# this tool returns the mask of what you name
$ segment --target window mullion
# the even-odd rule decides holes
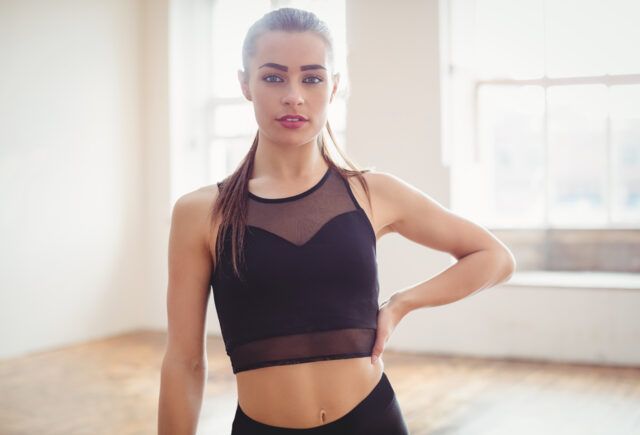
[[[544,93],[543,106],[543,132],[542,136],[543,144],[543,162],[544,160],[543,169],[544,174],[543,177],[544,192],[543,211],[543,228],[550,228],[550,206],[551,202],[550,193],[551,189],[550,188],[551,182],[549,174],[550,174],[549,166],[550,162],[549,129],[548,98],[548,87],[543,86]]]
[[[606,185],[605,196],[606,218],[606,225],[611,228],[613,221],[612,213],[614,189],[613,174],[613,164],[614,166],[613,152],[611,118],[611,107],[610,86],[607,86],[608,101],[609,103],[607,109],[605,132],[606,150],[606,175],[605,179]]]
[[[597,84],[602,84],[607,86],[620,85],[640,84],[640,74],[622,74],[618,75],[582,76],[560,77],[544,77],[533,79],[480,79],[475,82],[480,85],[508,85],[521,86],[525,85],[540,86],[553,86],[574,85]]]

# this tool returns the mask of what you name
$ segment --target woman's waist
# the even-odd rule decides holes
[[[289,423],[300,423],[316,421],[321,409],[329,415],[340,415],[347,412],[364,399],[380,380],[385,366],[381,357],[372,365],[370,356],[354,358],[316,361],[304,363],[274,366],[240,372],[236,373],[238,402],[245,413],[257,420],[284,421],[285,416],[296,416]]]

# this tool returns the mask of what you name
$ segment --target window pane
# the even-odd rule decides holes
[[[477,39],[474,41],[476,45],[476,69],[478,74],[485,77],[506,76],[513,78],[534,78],[543,76],[544,57],[543,8],[540,0],[477,0],[476,19]]]
[[[249,102],[245,102],[247,103],[218,105],[213,112],[213,132],[215,136],[222,137],[233,137],[249,135],[257,131],[257,125],[254,114],[253,105]]]
[[[237,77],[237,70],[242,68],[242,45],[244,37],[251,24],[263,16],[270,8],[270,0],[245,0],[241,1],[229,0],[215,0],[213,10],[212,50],[213,60],[213,97],[233,97],[242,96]]]
[[[640,73],[640,56],[637,55],[640,44],[640,27],[638,23],[640,16],[640,3],[636,0],[608,0],[552,1],[546,0],[547,64],[547,72],[550,77],[598,75],[605,74]]]
[[[441,5],[448,6],[448,10],[444,11],[449,15],[447,21],[443,23],[443,30],[447,32],[444,36],[449,39],[448,44],[451,50],[448,54],[451,64],[464,69],[474,69],[475,56],[474,51],[476,38],[475,33],[475,26],[476,18],[475,14],[471,13],[475,7],[474,0],[451,0]]]
[[[255,135],[235,138],[216,138],[210,142],[210,147],[209,158],[210,156],[209,166],[211,169],[210,175],[214,178],[208,182],[210,183],[221,180],[228,173],[235,170],[247,153],[252,144]]]
[[[551,224],[562,226],[600,226],[606,223],[606,183],[607,165],[606,142],[607,90],[603,85],[575,85],[548,88],[549,120],[549,173],[550,203],[549,218]]]
[[[344,98],[336,98],[329,104],[328,115],[328,120],[330,124],[333,131],[341,130],[345,130],[346,118],[346,102]]]
[[[613,189],[612,220],[617,223],[631,223],[640,224],[640,85],[633,85],[629,86],[615,86],[610,89],[611,107],[611,118],[613,157]]]
[[[330,156],[334,161],[340,165],[344,166],[346,164],[337,150],[329,136],[328,132],[324,131],[324,136],[327,141],[327,148]],[[344,131],[334,131],[333,132],[337,142],[339,148],[344,152],[346,152],[345,136]]]
[[[338,143],[338,147],[342,150],[346,152],[346,135],[344,131],[337,131],[339,132],[334,132],[334,134]],[[336,147],[331,147],[334,148]]]
[[[488,198],[487,204],[492,225],[505,226],[538,226],[543,222],[544,200],[544,150],[542,137],[543,125],[544,93],[541,87],[526,86],[522,87],[484,86],[479,91],[479,138],[485,175],[490,181],[487,194]],[[479,180],[467,180],[466,183],[477,183]]]
[[[636,0],[616,0],[612,2],[607,2],[607,29],[602,33],[606,38],[607,44],[607,48],[603,63],[606,62],[606,71],[610,74],[636,74],[640,73],[640,57],[638,53],[640,45],[640,28],[639,24],[640,16],[640,3]]]

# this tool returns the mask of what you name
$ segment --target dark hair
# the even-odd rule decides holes
[[[248,195],[248,182],[251,175],[260,133],[256,133],[252,146],[235,171],[219,183],[220,192],[211,209],[211,231],[215,227],[215,223],[219,218],[219,224],[215,249],[212,254],[214,263],[217,267],[217,258],[221,258],[224,247],[224,237],[227,231],[231,231],[233,270],[241,279],[240,264],[243,260],[243,248],[246,225],[246,207]],[[331,68],[334,69],[334,57],[333,40],[327,25],[312,12],[293,8],[281,8],[267,13],[250,27],[245,37],[242,49],[242,59],[244,70],[248,71],[249,61],[255,53],[258,38],[269,31],[304,32],[308,31],[316,33],[323,39],[326,45]],[[342,151],[338,146],[331,128],[327,119],[326,128],[339,154],[352,169],[341,168],[329,157],[323,130],[318,136],[317,144],[323,158],[329,166],[337,170],[341,177],[346,180],[352,176],[356,176],[362,185],[370,202],[370,195],[367,183],[362,174],[372,169],[359,169]]]

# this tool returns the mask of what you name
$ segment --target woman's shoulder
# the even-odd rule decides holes
[[[362,173],[362,175],[367,184],[371,193],[379,196],[388,197],[398,193],[398,190],[411,185],[401,178],[387,171],[380,171],[374,168],[367,168],[367,171]],[[355,175],[353,175],[348,178],[352,185],[360,185]]]
[[[391,187],[399,179],[388,172],[378,170],[374,168],[367,168],[366,171],[361,172],[362,177],[366,183],[371,195],[381,195]],[[359,191],[364,190],[358,178],[357,174],[353,173],[348,176],[348,180],[352,188]]]
[[[219,187],[218,182],[209,185],[203,186],[186,193],[179,197],[175,205],[181,204],[184,207],[188,207],[194,212],[202,211],[211,207],[219,195],[220,190]]]
[[[219,195],[219,191],[218,182],[209,185],[203,186],[183,194],[179,197],[174,206],[174,214],[182,214],[190,223],[191,231],[197,232],[204,242],[206,242],[210,251],[215,244],[215,239],[217,232],[218,220],[213,220],[212,211],[213,206]]]

